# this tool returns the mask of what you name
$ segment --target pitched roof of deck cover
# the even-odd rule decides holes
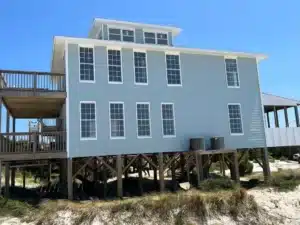
[[[262,96],[263,105],[266,106],[295,106],[300,105],[300,101],[293,99],[282,97],[266,93],[263,93]]]

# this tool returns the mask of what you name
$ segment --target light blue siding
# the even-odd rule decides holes
[[[169,46],[173,46],[173,39],[172,41],[173,37],[172,39],[172,33],[170,32],[168,32],[168,44]]]
[[[123,84],[108,84],[107,57],[107,51],[105,47],[95,47],[95,71],[96,83],[79,83],[78,46],[73,44],[68,44],[69,86],[68,95],[69,101],[69,156],[72,157],[136,153],[179,151],[188,150],[190,138],[202,136],[208,138],[212,136],[224,136],[226,148],[247,148],[264,147],[266,144],[257,71],[256,60],[247,58],[238,58],[240,88],[227,88],[224,60],[222,56],[217,56],[190,54],[180,54],[182,79],[182,87],[167,87],[165,53],[157,51],[147,51],[148,77],[148,85],[134,85],[133,49],[122,49]],[[85,141],[80,141],[80,120],[79,107],[80,101],[97,101],[97,140]],[[110,140],[109,113],[109,101],[122,101],[125,105],[125,128],[126,138],[122,140]],[[142,139],[137,139],[136,118],[136,102],[151,102],[151,120],[152,138]],[[162,133],[161,108],[161,102],[169,102],[174,103],[176,132],[176,138],[163,138]],[[227,103],[240,103],[242,108],[244,135],[240,136],[230,136]]]
[[[141,29],[135,29],[135,42],[137,43],[144,44],[144,37],[143,30]]]

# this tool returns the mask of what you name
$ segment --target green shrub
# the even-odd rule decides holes
[[[223,178],[208,179],[203,181],[202,181],[199,188],[203,191],[210,191],[227,190],[233,190],[237,188],[237,184],[235,182],[228,178],[225,177]]]
[[[300,186],[300,170],[284,170],[282,171],[281,171],[273,173],[272,174],[270,181],[268,185],[273,187],[280,191],[285,191],[294,190],[299,184]]]

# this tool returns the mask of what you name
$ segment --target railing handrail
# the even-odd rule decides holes
[[[5,133],[1,133],[0,135],[5,136],[9,136],[24,135],[30,135],[35,134],[39,135],[48,134],[58,134],[67,132],[65,131],[51,131],[49,132],[15,132]]]
[[[61,76],[65,76],[65,74],[61,73],[46,72],[34,71],[28,71],[12,70],[0,70],[0,74],[2,73],[17,74],[27,74],[34,75],[32,74],[41,75],[46,75]]]

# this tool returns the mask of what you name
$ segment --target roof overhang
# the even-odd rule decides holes
[[[76,44],[80,45],[93,46],[101,46],[115,48],[134,48],[147,51],[160,51],[181,53],[194,54],[213,55],[217,56],[230,57],[237,57],[254,58],[258,61],[262,60],[267,58],[267,56],[262,54],[247,53],[241,52],[220,51],[214,50],[209,50],[193,48],[186,48],[170,46],[153,45],[147,44],[143,44],[124,42],[114,41],[102,40],[87,38],[78,38],[70,37],[56,36],[54,38],[53,47],[52,70],[52,72],[62,72],[61,69],[57,69],[57,65],[62,62],[60,62],[62,58],[64,53],[65,43]]]
[[[299,106],[300,105],[300,101],[293,99],[283,97],[270,94],[266,93],[262,93],[262,101],[266,112],[273,111],[274,111],[274,107],[276,107],[276,109],[281,109],[290,107]]]

